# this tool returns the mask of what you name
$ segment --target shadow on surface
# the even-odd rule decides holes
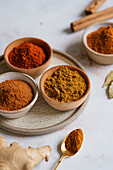
[[[95,66],[93,67],[97,66],[101,66],[100,65],[92,61],[88,56],[82,43],[83,42],[78,41],[80,42],[76,42],[72,44],[71,44],[67,47],[66,52],[73,57],[78,61],[86,68],[92,67]]]
[[[81,12],[80,15],[82,17],[83,17],[87,16],[85,12],[85,10]]]
[[[73,33],[70,26],[69,27],[69,28],[64,29],[63,32],[68,34],[72,34]]]
[[[58,144],[57,151],[59,155],[59,159],[57,160],[56,161],[52,168],[50,169],[53,170],[55,168],[59,160],[63,154],[62,154],[61,150],[61,146],[62,142],[61,142]]]

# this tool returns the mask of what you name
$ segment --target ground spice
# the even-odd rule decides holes
[[[109,26],[107,27],[102,27],[96,31],[92,32],[93,33],[88,34],[87,39],[87,43],[90,48],[95,51],[99,53],[106,54],[113,54],[113,27]]]
[[[26,106],[31,102],[33,98],[33,94],[32,89],[29,84],[28,84],[25,82],[21,80],[7,80],[1,83],[0,84],[0,110],[4,110],[11,111],[21,109]]]
[[[72,153],[74,153],[78,152],[78,151],[80,148],[82,144],[83,140],[83,131],[80,129],[75,129],[77,130],[72,131],[67,138],[65,142],[65,145],[66,149]]]
[[[38,67],[42,65],[46,60],[46,55],[44,49],[41,47],[32,43],[23,43],[18,46],[13,48],[13,50],[9,53],[8,58],[9,58],[9,62],[13,65],[19,68],[26,69],[30,69]]]
[[[61,67],[53,73],[53,75],[47,78],[44,84],[44,89],[46,94],[51,98],[57,101],[62,102],[71,102],[79,99],[85,94],[87,87],[85,80],[85,78],[77,71],[73,70],[70,68],[66,66],[63,66]]]

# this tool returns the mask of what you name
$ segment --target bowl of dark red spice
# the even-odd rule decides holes
[[[113,64],[113,23],[111,22],[101,22],[96,24],[95,24],[88,27],[83,34],[83,43],[86,51],[90,59],[91,59],[96,62],[100,64],[108,65],[109,64]]]
[[[58,110],[70,110],[79,107],[87,98],[89,94],[90,90],[90,81],[87,75],[84,71],[77,67],[68,65],[59,65],[61,66],[56,66],[51,68],[44,73],[41,78],[40,83],[40,88],[43,96],[47,103],[54,108]]]
[[[7,118],[17,118],[22,116],[26,114],[32,107],[35,103],[38,97],[38,88],[36,83],[34,79],[28,75],[26,74],[15,72],[7,72],[9,73],[5,73],[1,75],[0,76],[0,115]]]
[[[4,58],[8,66],[11,70],[25,73],[35,78],[41,75],[46,69],[48,67],[52,57],[52,50],[49,44],[42,40],[37,38],[27,37],[28,38],[24,38],[18,39],[10,43],[6,48],[4,54]]]

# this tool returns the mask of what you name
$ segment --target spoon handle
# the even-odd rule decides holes
[[[55,168],[53,169],[56,170],[57,170],[57,169],[59,165],[66,156],[67,155],[63,155],[60,159]]]

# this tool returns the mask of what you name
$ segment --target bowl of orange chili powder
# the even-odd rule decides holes
[[[46,69],[48,67],[52,57],[52,49],[49,44],[42,40],[37,38],[29,37],[24,38],[18,39],[10,43],[6,48],[4,54],[4,58],[6,62],[6,63],[11,70],[25,73],[35,78],[41,75]]]
[[[91,59],[97,63],[106,65],[111,64],[113,64],[113,23],[111,22],[100,22],[90,26],[84,31],[82,39],[83,40],[83,44],[88,55],[90,59]]]

